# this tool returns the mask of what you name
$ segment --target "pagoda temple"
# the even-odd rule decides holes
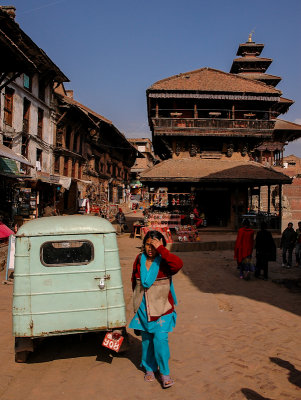
[[[259,193],[262,187],[266,187],[268,195],[266,214],[271,216],[271,204],[277,204],[277,214],[278,222],[273,221],[274,227],[280,228],[281,212],[282,185],[291,183],[291,178],[271,167],[276,164],[281,165],[283,157],[283,148],[286,143],[301,136],[301,126],[278,119],[279,115],[285,113],[294,101],[282,98],[282,92],[275,87],[281,78],[264,73],[273,60],[259,57],[264,45],[254,43],[249,36],[249,42],[240,45],[237,53],[240,57],[235,59],[229,73],[207,67],[165,78],[153,84],[147,91],[148,120],[152,135],[154,151],[163,161],[141,174],[141,181],[154,191],[160,191],[163,187],[168,196],[166,207],[172,207],[175,198],[192,192],[194,201],[205,214],[209,225],[237,229],[241,219],[252,207],[252,194]],[[274,185],[278,186],[276,199],[271,197],[271,189]]]
[[[295,101],[280,96],[278,104],[273,104],[273,108],[269,110],[270,117],[276,120],[272,138],[262,143],[252,151],[252,157],[256,160],[263,163],[268,163],[271,165],[282,166],[283,162],[283,153],[284,147],[287,143],[300,137],[301,126],[297,124],[279,119],[278,116],[287,112],[289,108]],[[236,55],[240,57],[234,59],[231,67],[230,72],[239,76],[262,82],[270,86],[276,87],[283,78],[265,73],[273,61],[271,58],[264,58],[260,56],[264,48],[264,44],[255,43],[252,39],[252,32],[247,42],[239,45]]]

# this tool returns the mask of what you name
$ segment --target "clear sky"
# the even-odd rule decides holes
[[[128,137],[150,137],[146,107],[146,89],[158,80],[180,73],[205,67],[209,67],[229,72],[239,44],[247,41],[249,33],[253,30],[253,41],[266,44],[261,56],[274,59],[267,73],[283,77],[277,88],[283,92],[283,96],[295,101],[288,113],[280,117],[301,124],[301,0],[214,0],[114,0],[14,0],[8,1],[0,0],[1,5],[14,5],[16,9],[16,20],[20,26],[47,54],[71,81],[65,88],[74,90],[74,98],[112,121],[115,126]],[[285,155],[294,154],[301,157],[301,139],[287,146]]]

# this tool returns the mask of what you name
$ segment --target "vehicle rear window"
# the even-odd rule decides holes
[[[94,249],[93,244],[89,241],[81,241],[72,240],[68,241],[47,242],[42,245],[40,254],[41,256],[41,262],[46,266],[63,266],[80,265],[84,265],[88,264],[93,260],[94,256]]]

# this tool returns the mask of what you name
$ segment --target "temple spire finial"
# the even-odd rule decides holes
[[[248,42],[253,42],[252,37],[252,36],[254,33],[254,28],[250,33],[248,37]]]

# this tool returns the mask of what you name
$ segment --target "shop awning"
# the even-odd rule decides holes
[[[39,180],[45,183],[53,184],[54,185],[58,185],[59,183],[60,176],[55,175],[51,175],[47,176],[40,175],[36,178]]]
[[[27,165],[33,168],[35,167],[24,157],[23,156],[16,153],[13,150],[2,144],[0,144],[0,156],[3,157],[17,161]]]
[[[14,234],[14,232],[6,226],[6,225],[1,222],[0,223],[0,239],[4,239],[9,237],[10,235]]]
[[[139,188],[143,186],[143,185],[139,180],[135,180],[130,182],[130,187],[133,188]]]
[[[12,178],[23,178],[27,177],[27,175],[21,174],[18,169],[16,162],[17,161],[11,160],[13,159],[4,158],[0,157],[0,175]]]

